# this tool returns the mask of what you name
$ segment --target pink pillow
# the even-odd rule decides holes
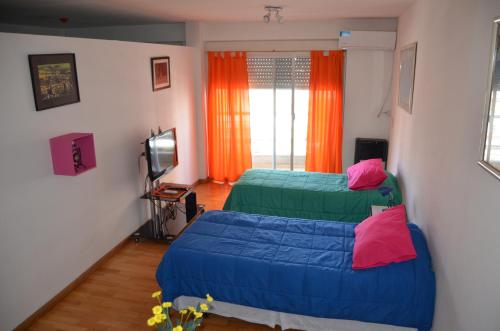
[[[354,190],[364,190],[373,189],[377,188],[380,184],[384,182],[387,177],[382,165],[382,159],[368,159],[360,162],[352,166],[347,169],[348,183],[348,188]]]
[[[403,205],[398,205],[374,216],[369,217],[355,227],[355,239],[354,244],[352,269],[364,269],[387,265],[391,263],[403,262],[416,258],[416,253],[407,224],[405,206]]]

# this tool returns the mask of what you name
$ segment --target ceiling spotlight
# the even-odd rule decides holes
[[[268,13],[263,16],[263,20],[265,23],[269,23],[270,21],[271,15],[269,11]]]
[[[283,16],[278,13],[280,12],[276,12],[275,17],[278,23],[280,23],[280,24],[284,22],[284,18]]]
[[[279,6],[266,6],[264,9],[268,12],[263,16],[263,20],[265,23],[269,23],[273,14],[275,18],[278,23],[282,23],[284,22],[284,18],[280,13],[283,9],[283,7]]]

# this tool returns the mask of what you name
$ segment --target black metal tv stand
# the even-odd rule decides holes
[[[133,235],[134,240],[138,242],[142,239],[151,239],[167,243],[171,243],[179,235],[200,215],[204,212],[204,206],[196,203],[196,194],[190,186],[170,183],[154,183],[152,189],[139,198],[148,200],[150,204],[150,208],[151,218],[138,229]],[[170,234],[167,228],[168,221],[175,220],[179,210],[186,215],[186,224],[177,235]],[[183,208],[179,208],[182,204]]]

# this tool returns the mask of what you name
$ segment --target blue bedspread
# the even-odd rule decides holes
[[[432,324],[435,295],[435,280],[425,239],[420,229],[414,224],[408,224],[418,258],[411,261],[365,270],[351,270],[355,224],[336,222],[315,221],[221,211],[212,211],[204,214],[195,222],[170,246],[157,270],[157,279],[164,293],[164,299],[171,300],[182,295],[202,297],[209,293],[217,300],[247,306],[283,312],[327,318],[345,319],[417,328],[421,331],[429,330]]]

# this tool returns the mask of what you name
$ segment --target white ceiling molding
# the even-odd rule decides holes
[[[334,39],[325,39],[321,40],[263,40],[241,41],[211,41],[205,43],[205,51],[233,51],[238,50],[238,51],[261,52],[301,52],[313,50],[333,50],[338,49],[338,40]]]

